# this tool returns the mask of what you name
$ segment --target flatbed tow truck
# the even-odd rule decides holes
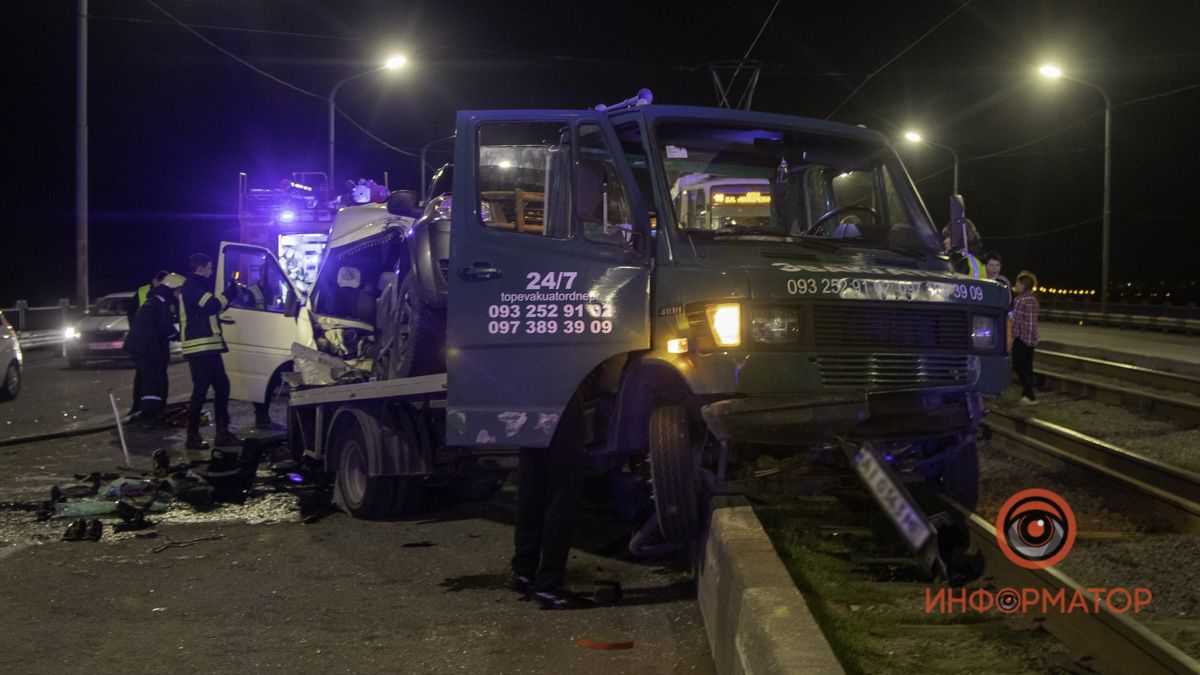
[[[919,482],[972,507],[978,495],[977,429],[985,412],[980,394],[1001,392],[1010,376],[1003,331],[1010,294],[1002,284],[957,274],[908,174],[885,136],[866,128],[759,112],[654,105],[645,89],[629,101],[593,110],[464,111],[458,114],[454,162],[426,197],[424,213],[375,230],[394,234],[375,248],[391,268],[380,294],[375,324],[334,327],[316,311],[332,294],[300,300],[263,250],[246,271],[245,246],[223,245],[218,280],[271,276],[282,321],[294,323],[300,346],[337,347],[359,381],[297,387],[291,392],[288,435],[294,453],[336,475],[336,499],[355,515],[370,517],[419,507],[426,487],[460,470],[474,456],[549,445],[567,406],[579,406],[580,429],[597,471],[615,479],[619,507],[646,520],[630,547],[640,552],[695,543],[703,530],[705,496],[749,472],[762,454],[843,465],[849,462],[930,574],[947,574],[936,531],[906,488]],[[339,250],[334,236],[324,267],[342,279],[360,274],[367,241]],[[262,351],[244,329],[230,344],[233,363]],[[413,215],[411,194],[388,205],[391,216]],[[260,382],[281,365],[257,369]]]

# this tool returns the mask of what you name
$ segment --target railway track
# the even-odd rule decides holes
[[[1200,378],[1101,359],[1039,349],[1036,358],[1038,365],[1074,375],[1088,374],[1112,378],[1157,390],[1184,393],[1200,397]]]
[[[1175,530],[1200,534],[1200,474],[1167,464],[1056,424],[1033,418],[1023,418],[1004,411],[991,410],[985,423],[992,432],[992,445],[1004,451],[1042,465],[1048,464],[1082,471],[1098,476],[1108,483],[1146,498],[1159,505]]]
[[[1070,612],[1048,611],[1040,615],[1044,628],[1074,653],[1081,655],[1080,662],[1099,673],[1136,673],[1140,675],[1153,673],[1192,674],[1200,673],[1200,663],[1124,613],[1115,613],[1100,602],[1096,612]],[[1007,559],[999,547],[994,527],[978,515],[953,502],[948,502],[949,506],[959,512],[969,528],[974,546],[985,557],[987,575],[993,579],[997,588],[1033,589],[1053,595],[1062,592],[1068,598],[1080,592],[1088,598],[1086,587],[1056,568],[1032,570],[1017,566]]]

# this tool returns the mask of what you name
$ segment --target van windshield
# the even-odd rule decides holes
[[[657,124],[657,150],[666,174],[677,227],[687,233],[722,238],[780,237],[800,241],[809,236],[841,240],[847,245],[939,252],[941,242],[895,153],[882,143],[822,133],[722,125],[705,122],[663,122]]]

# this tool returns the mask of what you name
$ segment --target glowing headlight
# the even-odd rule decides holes
[[[797,311],[775,308],[753,308],[751,312],[751,330],[752,338],[755,342],[769,344],[795,343],[799,340],[799,325]]]
[[[79,337],[79,333],[75,327],[67,327],[64,331],[64,338],[68,340],[76,339]]]
[[[716,346],[721,347],[735,347],[740,345],[741,332],[740,321],[740,306],[734,303],[706,306],[706,313]]]
[[[973,348],[978,349],[991,349],[995,347],[997,343],[997,339],[996,322],[994,318],[983,316],[972,316],[972,328],[971,335]]]

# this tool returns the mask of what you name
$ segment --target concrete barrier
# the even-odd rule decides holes
[[[748,501],[741,497],[718,497],[713,500],[709,531],[698,577],[698,600],[717,673],[723,674],[803,673],[807,675],[844,672],[820,628],[777,554]]]

